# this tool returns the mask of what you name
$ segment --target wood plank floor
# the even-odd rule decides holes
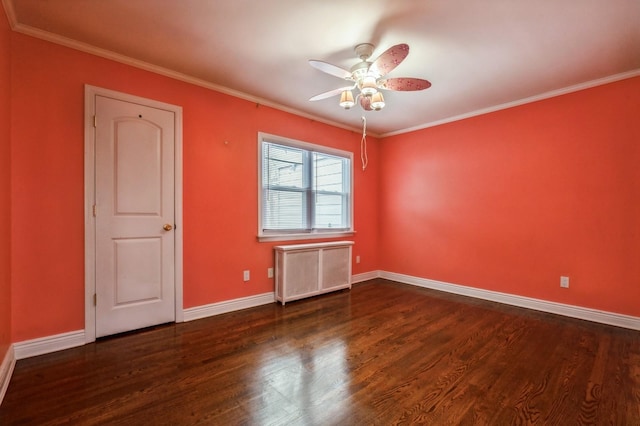
[[[54,424],[177,425],[200,424],[231,425],[385,425],[398,424],[459,425],[559,425],[584,424],[640,425],[640,332],[571,319],[428,290],[382,280],[374,280],[345,291],[282,305],[274,304],[181,324],[167,325],[102,340],[86,346],[18,361],[0,412],[0,425],[47,425]]]

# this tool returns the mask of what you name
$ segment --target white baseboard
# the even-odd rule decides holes
[[[496,302],[579,319],[616,326],[640,331],[640,318],[631,316],[553,302],[470,287],[438,281],[385,271],[380,271],[380,277],[386,279],[412,285]]]
[[[8,349],[0,365],[0,404],[1,404],[8,388],[10,381],[16,362],[14,350],[12,344]]]
[[[352,275],[352,284],[361,282],[366,281],[380,277],[380,271],[372,271],[368,272]]]
[[[210,304],[184,309],[184,322],[217,315],[234,311],[250,308],[275,302],[275,294],[272,292],[262,294]]]
[[[58,351],[84,345],[85,343],[85,334],[84,330],[70,332],[16,343],[14,343],[15,357],[17,360]]]
[[[505,304],[600,323],[631,329],[640,331],[640,318],[626,315],[514,295],[422,278],[384,271],[372,271],[352,276],[352,284],[378,278],[382,278],[402,283]],[[0,365],[0,403],[8,385],[16,360],[49,353],[86,344],[84,329],[72,332],[15,343],[10,348]],[[267,304],[275,302],[275,294],[271,292],[258,295],[226,301],[190,308],[184,309],[184,321],[189,321]]]
[[[58,351],[86,344],[84,330],[80,330],[16,343],[13,344],[12,359],[17,360]],[[266,293],[259,295],[192,308],[184,309],[184,321],[188,321],[233,311],[275,302],[274,293]],[[5,370],[0,370],[1,374]]]

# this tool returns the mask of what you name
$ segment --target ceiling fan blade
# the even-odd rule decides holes
[[[393,46],[380,55],[372,64],[368,70],[381,77],[387,74],[400,64],[407,56],[409,52],[409,46],[406,44],[399,44]]]
[[[414,91],[423,90],[431,87],[431,83],[426,80],[415,78],[391,78],[389,79],[379,80],[377,85],[381,88],[389,90],[398,91]]]
[[[367,111],[370,111],[374,109],[371,106],[371,98],[367,96],[360,96],[360,104],[363,109]]]
[[[348,90],[352,90],[355,86],[351,85],[353,86],[344,87],[331,90],[314,96],[309,99],[309,101],[315,101],[324,99],[337,95],[341,94],[344,91]]]
[[[309,64],[313,67],[328,74],[344,79],[351,79],[351,72],[332,64],[323,61],[313,60],[309,60]]]

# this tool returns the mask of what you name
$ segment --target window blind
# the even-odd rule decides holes
[[[263,231],[298,232],[310,232],[320,230],[345,230],[350,228],[350,192],[351,160],[347,158],[292,146],[263,141],[262,150],[262,203],[261,210]]]

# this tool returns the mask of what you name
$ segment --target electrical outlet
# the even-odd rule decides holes
[[[244,272],[243,270],[243,279],[245,282],[250,280],[250,272],[249,270],[245,270]]]
[[[360,262],[360,256],[358,256],[360,255],[356,256],[356,263],[359,264]]]
[[[560,287],[565,288],[569,288],[569,277],[567,276],[561,276],[560,279]]]
[[[267,277],[269,278],[273,278],[274,274],[274,270],[271,266],[269,269],[268,267],[267,273]]]

